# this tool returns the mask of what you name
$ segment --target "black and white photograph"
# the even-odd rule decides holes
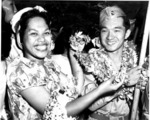
[[[1,45],[0,55],[1,59],[0,66],[0,120],[149,120],[149,85],[150,69],[149,62],[150,58],[149,53],[150,25],[150,0],[133,1],[119,0],[111,1],[113,0],[69,0],[9,0],[1,0],[1,34],[0,47]]]

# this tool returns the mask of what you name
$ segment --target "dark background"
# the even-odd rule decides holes
[[[138,52],[140,52],[140,49],[144,31],[146,14],[147,13],[148,1],[99,1],[66,1],[38,0],[15,0],[16,5],[18,10],[19,10],[25,7],[33,7],[37,5],[40,5],[46,9],[49,13],[52,19],[52,24],[53,28],[57,33],[62,26],[77,22],[78,21],[87,26],[90,26],[91,34],[91,35],[96,36],[98,36],[99,35],[97,31],[98,31],[98,25],[99,13],[101,9],[101,8],[97,6],[103,5],[115,4],[120,6],[125,12],[128,15],[129,19],[136,19],[135,23],[134,24],[132,33],[130,37],[130,39],[135,40],[133,41],[137,44]]]

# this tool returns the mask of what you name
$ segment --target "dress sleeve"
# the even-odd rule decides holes
[[[9,69],[8,78],[8,83],[9,87],[13,88],[14,89],[18,92],[20,92],[26,89],[31,87],[40,86],[45,84],[44,79],[42,82],[42,78],[43,80],[41,73],[42,75],[42,73],[33,67],[31,68],[26,65],[22,63],[19,64],[15,66],[12,65],[12,66],[7,69]]]

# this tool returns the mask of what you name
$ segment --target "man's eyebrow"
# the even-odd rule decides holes
[[[116,29],[121,29],[125,28],[121,26],[117,26],[117,27],[114,28]]]

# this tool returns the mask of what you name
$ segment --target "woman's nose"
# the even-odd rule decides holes
[[[39,36],[38,42],[39,41],[45,41],[45,39],[44,35],[43,35]]]

